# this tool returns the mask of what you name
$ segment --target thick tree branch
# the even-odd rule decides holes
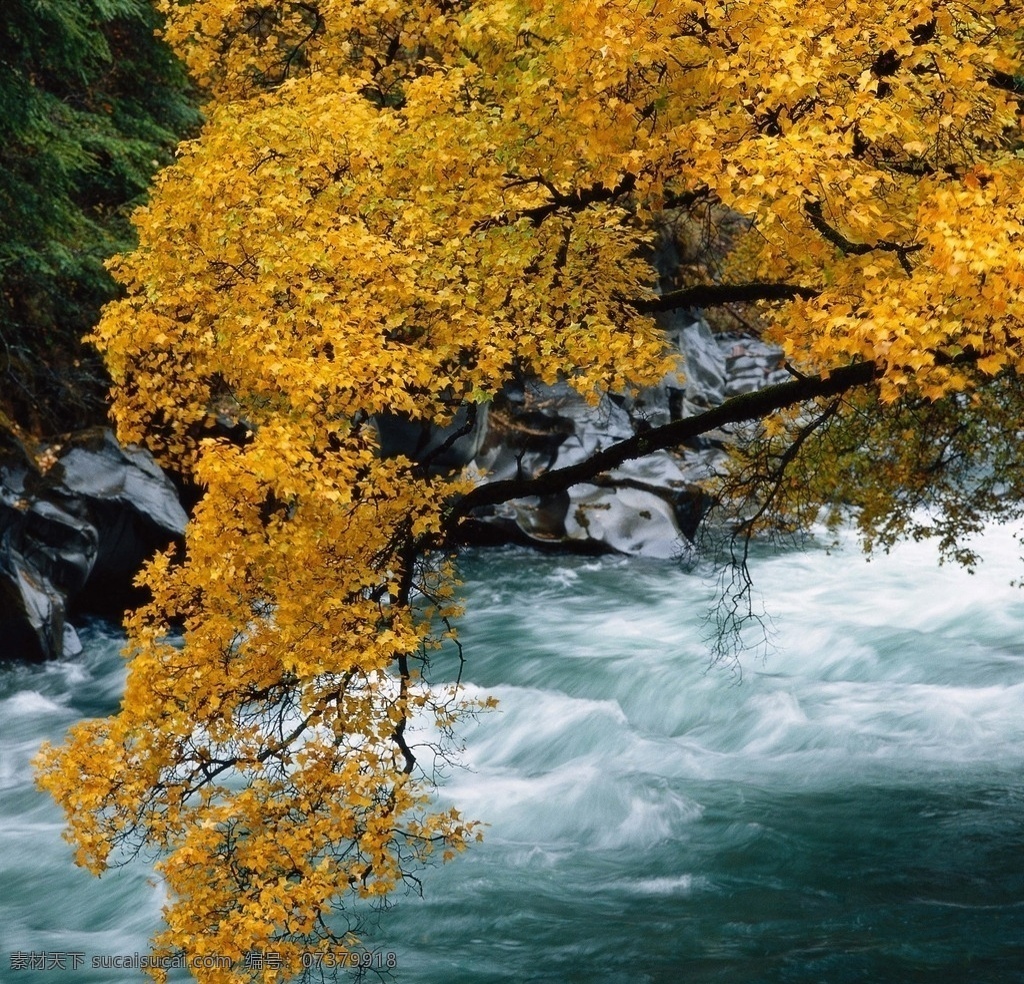
[[[844,236],[824,219],[822,207],[819,201],[805,203],[805,211],[812,225],[825,239],[846,255],[863,255],[873,251],[895,252],[902,267],[909,276],[913,272],[909,260],[909,254],[922,250],[924,243],[902,244],[886,240],[880,240],[875,244],[853,242]]]
[[[798,297],[808,299],[818,296],[819,291],[813,288],[793,284],[765,282],[752,282],[741,284],[714,284],[696,285],[669,292],[654,298],[632,302],[634,307],[642,313],[654,313],[686,308],[709,307],[734,303],[752,302],[763,300],[791,300]]]
[[[821,397],[835,397],[853,388],[869,384],[879,373],[879,367],[871,360],[836,368],[829,375],[807,376],[737,396],[706,412],[655,428],[621,441],[577,464],[547,472],[535,477],[510,479],[479,486],[453,504],[445,519],[444,534],[450,536],[461,521],[474,509],[528,496],[552,494],[587,481],[630,460],[678,445],[723,426],[763,418],[778,410]]]
[[[527,179],[513,179],[512,185],[528,183],[534,183],[545,186],[553,200],[541,206],[501,214],[489,217],[474,224],[472,232],[510,225],[524,218],[529,220],[533,225],[538,226],[549,216],[560,209],[576,212],[582,211],[590,205],[610,201],[632,192],[636,184],[636,177],[632,174],[626,174],[615,188],[608,188],[599,184],[564,194],[541,176]]]

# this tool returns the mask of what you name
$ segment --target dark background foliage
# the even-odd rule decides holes
[[[50,435],[104,420],[107,382],[99,357],[80,340],[95,323],[100,308],[117,290],[103,266],[104,258],[133,245],[129,214],[142,200],[153,173],[171,159],[176,142],[198,126],[197,101],[182,67],[154,33],[160,22],[149,0],[4,0],[0,5],[0,411],[35,435]]]

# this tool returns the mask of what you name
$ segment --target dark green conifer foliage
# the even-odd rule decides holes
[[[155,170],[168,162],[177,141],[199,121],[185,73],[154,32],[159,20],[149,0],[4,0],[0,5],[0,407],[12,418],[37,433],[51,433],[102,420],[107,382],[98,358],[80,340],[95,322],[100,306],[115,295],[116,289],[102,261],[133,243],[127,215],[141,199]]]

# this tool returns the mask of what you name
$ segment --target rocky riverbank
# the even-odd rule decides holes
[[[183,534],[187,518],[174,486],[144,450],[120,447],[109,430],[95,429],[32,453],[11,435],[0,454],[0,632],[4,641],[0,654],[40,660],[75,653],[81,648],[70,618],[77,614],[99,613],[116,616],[138,599],[131,582],[146,557]],[[676,370],[632,400],[609,394],[592,407],[565,385],[547,386],[529,380],[509,387],[471,433],[445,452],[448,467],[468,467],[483,483],[565,467],[635,433],[712,407],[731,397],[788,378],[778,350],[737,333],[713,333],[704,320],[679,320],[664,327],[678,354]],[[482,512],[468,524],[469,541],[477,544],[522,543],[540,548],[589,553],[615,552],[665,558],[686,554],[708,503],[700,484],[723,462],[727,434],[711,434],[675,451],[659,451],[557,495],[514,500]],[[444,435],[402,422],[380,423],[384,452],[422,453],[443,441]]]
[[[81,432],[67,441],[32,453],[9,434],[0,462],[0,658],[42,659],[76,654],[82,648],[70,619],[72,613],[95,613],[116,616],[140,599],[132,581],[146,558],[184,533],[187,516],[173,484],[144,450],[120,447],[108,429]]]

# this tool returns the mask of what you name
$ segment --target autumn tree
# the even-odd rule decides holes
[[[137,849],[154,849],[171,897],[156,951],[234,956],[234,969],[196,972],[203,982],[246,980],[245,950],[278,950],[286,968],[251,974],[281,980],[300,970],[302,951],[346,948],[349,900],[390,894],[433,849],[459,851],[475,828],[429,802],[433,745],[442,740],[463,708],[458,694],[425,686],[417,669],[456,615],[449,550],[474,507],[559,490],[625,461],[723,426],[748,422],[736,444],[733,494],[745,527],[807,523],[824,505],[845,504],[873,543],[938,532],[951,553],[980,517],[1012,510],[1024,484],[1016,443],[1024,402],[1024,226],[1019,7],[1000,0],[852,0],[848,3],[663,0],[442,0],[400,4],[387,0],[165,0],[166,35],[208,95],[206,128],[159,177],[150,203],[136,214],[140,247],[112,265],[127,295],[107,308],[94,336],[114,380],[114,411],[122,440],[142,442],[203,486],[183,557],[157,556],[144,575],[154,601],[129,619],[127,692],[117,716],[76,726],[63,747],[42,752],[41,781],[65,807],[78,861],[98,872]],[[375,417],[386,412],[443,424],[490,401],[515,371],[567,382],[588,398],[658,381],[668,365],[653,315],[674,308],[761,301],[765,337],[784,347],[792,380],[633,437],[572,468],[477,487],[424,461],[378,454]],[[743,218],[747,230],[721,268],[659,295],[648,256],[656,215],[715,206]],[[931,525],[918,509],[931,503],[945,509]]]

